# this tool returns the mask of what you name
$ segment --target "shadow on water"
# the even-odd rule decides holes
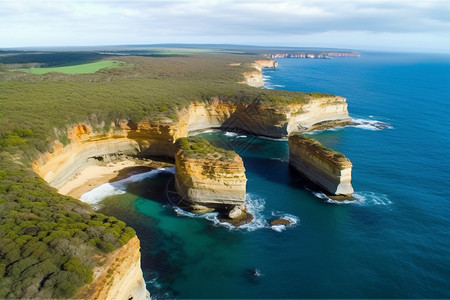
[[[134,228],[141,244],[141,262],[143,270],[152,270],[151,274],[146,273],[144,276],[147,282],[152,295],[158,298],[158,293],[164,293],[164,298],[177,296],[178,292],[171,288],[172,283],[184,276],[182,272],[182,266],[186,263],[185,243],[173,234],[160,229],[157,225],[161,222],[161,218],[166,218],[175,217],[173,210],[163,208],[168,204],[166,196],[166,189],[167,183],[174,175],[167,171],[160,171],[154,176],[139,181],[123,183],[117,182],[110,183],[126,193],[105,198],[101,203],[99,212],[108,215],[112,215],[126,222],[127,226]],[[155,216],[142,213],[140,207],[156,202],[159,209]]]

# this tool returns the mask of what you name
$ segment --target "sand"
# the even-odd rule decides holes
[[[135,159],[127,159],[104,163],[98,163],[89,165],[77,171],[76,175],[65,183],[62,187],[58,189],[58,193],[80,199],[81,195],[105,183],[117,181],[126,178],[135,174],[146,172],[158,167],[170,165],[169,163],[150,161],[146,161]]]

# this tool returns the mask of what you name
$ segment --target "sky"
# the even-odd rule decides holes
[[[25,47],[118,45],[176,43],[257,45],[264,46],[317,47],[342,48],[360,50],[381,50],[450,53],[450,0],[276,0],[265,1],[260,0],[59,0],[0,0],[0,48]]]

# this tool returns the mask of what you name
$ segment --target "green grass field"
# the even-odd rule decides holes
[[[112,68],[120,66],[123,63],[116,61],[105,60],[91,63],[82,64],[70,66],[58,67],[41,68],[21,69],[17,69],[17,71],[25,72],[35,74],[46,74],[52,72],[56,72],[68,74],[85,74],[94,73],[104,68]]]

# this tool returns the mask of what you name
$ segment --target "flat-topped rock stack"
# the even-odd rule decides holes
[[[351,195],[354,191],[351,182],[352,163],[341,153],[333,150],[324,146],[314,138],[299,134],[294,134],[289,137],[289,164],[311,181],[323,189],[329,196],[341,196],[336,199],[342,200],[345,199],[351,199]]]
[[[176,165],[175,182],[176,189],[182,200],[183,204],[188,205],[190,210],[201,212],[214,210],[227,212],[229,218],[234,219],[239,218],[245,211],[245,204],[246,184],[247,180],[242,159],[236,152],[215,147],[203,138],[195,137],[179,138],[175,144],[175,161]],[[241,213],[237,213],[240,209]]]

